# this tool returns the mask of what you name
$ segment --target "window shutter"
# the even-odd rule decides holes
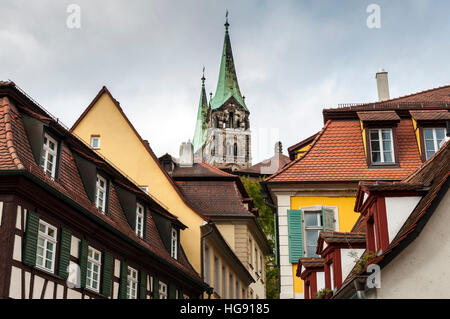
[[[26,229],[24,241],[23,256],[23,263],[29,266],[35,266],[36,262],[37,243],[39,224],[39,215],[33,211],[27,210]]]
[[[289,254],[289,258],[291,263],[298,263],[299,258],[303,257],[304,253],[303,240],[303,215],[301,210],[287,210],[288,222],[288,234]]]
[[[172,284],[168,286],[168,299],[176,299],[176,287]]]
[[[79,249],[79,254],[80,274],[80,283],[82,288],[86,287],[87,266],[88,252],[88,248],[89,242],[85,239],[81,239]]]
[[[146,299],[147,295],[147,275],[145,271],[140,271],[140,291],[139,295],[140,299]]]
[[[102,294],[107,297],[111,296],[111,290],[112,274],[113,262],[113,258],[112,254],[108,252],[104,252],[103,271],[102,290]]]
[[[127,299],[127,291],[128,273],[128,266],[126,262],[125,261],[121,261],[120,279],[119,292],[119,299]]]
[[[159,281],[157,277],[158,276],[153,276],[153,299],[159,299]]]
[[[334,231],[335,229],[335,227],[334,210],[327,208],[322,207],[322,213],[323,227],[324,231]]]
[[[68,269],[70,262],[70,258],[71,240],[72,236],[71,231],[63,228],[61,231],[61,240],[60,244],[59,261],[59,267],[58,272],[59,276],[66,279],[68,276]]]

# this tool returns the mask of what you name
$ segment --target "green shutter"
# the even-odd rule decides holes
[[[153,299],[159,299],[159,281],[157,277],[158,276],[153,276]]]
[[[80,275],[80,283],[82,288],[86,287],[87,266],[88,252],[88,248],[89,242],[85,239],[81,239],[79,249],[79,255]]]
[[[140,293],[139,295],[140,299],[146,299],[147,295],[147,276],[146,272],[141,270],[140,273]]]
[[[102,289],[102,294],[107,297],[111,296],[112,275],[113,269],[113,258],[112,254],[108,252],[104,252],[103,270]]]
[[[324,231],[334,231],[335,229],[335,225],[334,212],[332,209],[322,207],[322,216]]]
[[[127,294],[128,270],[128,266],[126,262],[125,261],[121,261],[120,279],[119,292],[119,299],[127,299]]]
[[[168,287],[168,299],[176,299],[176,287],[172,284],[171,283]]]
[[[24,241],[23,254],[23,263],[29,266],[35,266],[36,264],[37,240],[38,236],[39,222],[39,215],[33,211],[27,210],[26,229]]]
[[[289,259],[291,263],[298,263],[299,258],[303,257],[304,253],[303,240],[303,215],[301,210],[287,210],[288,224],[288,233],[289,255]]]
[[[63,228],[61,231],[61,239],[59,257],[59,263],[58,272],[59,276],[66,279],[68,276],[68,269],[70,262],[70,258],[71,242],[72,236],[71,231]]]

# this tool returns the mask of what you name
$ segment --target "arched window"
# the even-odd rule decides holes
[[[234,128],[234,116],[233,112],[230,112],[229,115],[229,126],[230,128]]]
[[[233,148],[234,160],[236,161],[238,153],[238,148],[237,143],[234,143],[234,150]]]

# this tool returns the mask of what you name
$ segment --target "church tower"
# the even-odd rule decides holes
[[[227,16],[225,26],[225,35],[218,81],[215,94],[210,99],[209,104],[207,101],[204,84],[205,78],[202,76],[202,88],[194,137],[194,151],[197,157],[201,156],[203,160],[215,166],[225,166],[230,167],[234,170],[251,167],[251,135],[249,117],[250,113],[245,103],[245,99],[242,95],[239,88],[230,41],[228,17]]]

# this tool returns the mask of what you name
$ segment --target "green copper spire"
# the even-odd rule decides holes
[[[219,74],[219,77],[215,94],[210,103],[212,109],[216,109],[220,107],[232,96],[248,111],[243,98],[239,89],[235,68],[230,39],[228,31],[229,24],[228,21],[228,10],[226,16],[225,30],[225,34],[224,43]]]
[[[207,127],[206,120],[208,109],[208,105],[206,93],[205,88],[205,84],[204,67],[203,70],[203,75],[201,79],[202,85],[199,104],[195,130],[194,135],[193,141],[194,153],[201,148],[204,143],[206,139],[206,133]]]

